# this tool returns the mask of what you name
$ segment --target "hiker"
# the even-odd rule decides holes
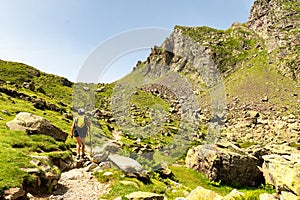
[[[83,108],[79,108],[81,109],[78,109],[78,117],[75,117],[72,125],[71,134],[71,138],[73,138],[73,135],[76,139],[77,145],[77,159],[80,159],[80,151],[82,152],[81,156],[82,158],[86,158],[85,153],[85,139],[87,135],[90,128],[90,122],[85,114],[85,112]]]

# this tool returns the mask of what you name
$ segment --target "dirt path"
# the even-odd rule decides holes
[[[86,172],[86,168],[80,168],[78,169],[74,169],[67,172],[63,172],[60,180],[58,184],[58,189],[54,190],[51,196],[45,197],[39,197],[41,198],[35,197],[31,199],[38,200],[44,200],[48,199],[53,200],[98,200],[100,196],[106,193],[109,189],[109,185],[100,183],[92,176],[90,172]]]

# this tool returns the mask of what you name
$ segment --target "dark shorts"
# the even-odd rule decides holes
[[[74,137],[78,137],[85,138],[87,136],[87,132],[85,131],[81,133],[80,133],[76,130],[74,130],[74,135],[73,133]]]
[[[78,131],[76,130],[74,130],[74,134],[73,132],[74,137],[79,137]]]

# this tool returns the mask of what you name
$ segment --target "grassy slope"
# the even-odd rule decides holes
[[[29,155],[36,154],[45,154],[57,151],[64,151],[73,142],[68,140],[66,143],[56,141],[51,137],[34,135],[30,136],[21,131],[11,131],[6,128],[6,123],[14,118],[17,113],[22,112],[30,112],[37,115],[45,117],[55,125],[69,133],[71,122],[63,119],[61,113],[48,110],[40,110],[35,108],[31,102],[11,97],[3,93],[0,93],[0,143],[1,147],[0,160],[0,195],[5,188],[21,186],[23,181],[28,175],[19,168],[31,167]],[[61,81],[66,79],[46,74],[26,65],[18,63],[2,61],[0,59],[0,78],[2,81],[0,87],[16,90],[21,93],[43,99],[47,102],[60,106],[61,101],[62,103],[70,105],[71,101],[71,87],[62,86]],[[35,87],[43,87],[45,92],[42,93],[19,87],[25,82],[30,82],[35,82]],[[70,109],[70,107],[66,106],[61,106],[67,113]]]

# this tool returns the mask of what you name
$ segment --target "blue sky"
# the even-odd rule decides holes
[[[42,0],[0,0],[1,9],[0,16],[0,59],[21,62],[35,67],[45,72],[51,73],[66,77],[72,81],[76,81],[79,72],[82,66],[91,53],[98,47],[110,39],[125,32],[137,29],[153,27],[171,31],[175,25],[196,26],[208,26],[219,29],[226,29],[234,22],[246,22],[248,18],[250,10],[253,0],[155,0],[148,1],[144,0]],[[104,66],[106,72],[99,77],[99,82],[111,82],[123,76],[130,71],[138,60],[145,60],[149,52],[149,47],[161,44],[166,36],[162,34],[156,41],[147,48],[139,50],[135,50],[113,60],[109,66]]]

